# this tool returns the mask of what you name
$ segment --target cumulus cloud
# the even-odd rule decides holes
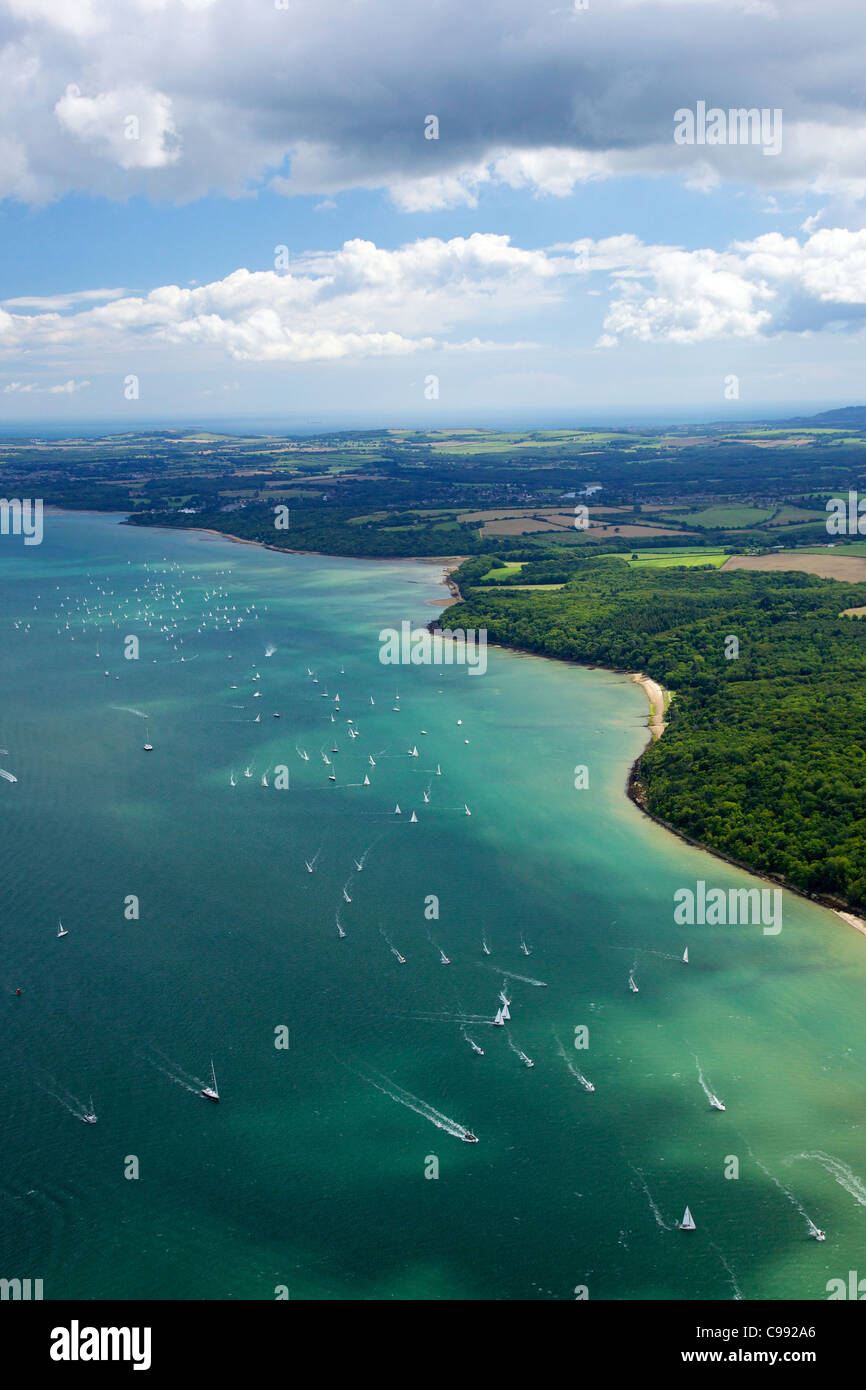
[[[544,196],[564,196],[589,180],[640,173],[676,176],[701,189],[722,181],[857,199],[866,199],[866,135],[860,94],[866,47],[859,0],[822,0],[819,24],[813,0],[739,0],[610,0],[579,13],[565,0],[548,7],[519,0],[436,0],[293,1],[287,10],[263,0],[0,0],[0,193],[34,202],[75,190],[124,198],[141,192],[180,200],[215,191],[238,196],[260,186],[329,198],[348,188],[384,188],[407,213],[476,203],[489,185],[504,184]],[[673,112],[700,99],[725,109],[745,105],[783,110],[784,136],[780,155],[769,160],[757,148],[674,146]],[[439,117],[439,140],[424,139],[425,116]],[[141,121],[138,142],[126,136],[123,123],[130,114]]]
[[[162,285],[141,296],[92,291],[102,302],[88,303],[85,295],[17,301],[0,308],[0,356],[95,361],[105,365],[150,347],[177,351],[178,365],[227,357],[238,362],[330,363],[435,352],[473,354],[538,347],[524,336],[530,322],[534,337],[568,343],[575,309],[588,295],[607,295],[599,346],[613,347],[620,342],[690,344],[725,338],[750,339],[831,329],[858,330],[866,314],[866,231],[819,229],[803,241],[773,233],[720,250],[645,244],[632,235],[574,242],[543,249],[522,249],[505,236],[478,233],[466,238],[425,238],[391,251],[356,238],[337,250],[311,253],[294,261],[291,272],[237,270],[218,281],[190,287]]]

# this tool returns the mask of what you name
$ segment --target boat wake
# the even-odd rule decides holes
[[[145,1053],[140,1054],[146,1062],[176,1084],[194,1094],[199,1095],[207,1083],[192,1075],[153,1045],[150,1045],[152,1051],[161,1061]]]
[[[710,1238],[709,1243],[716,1252],[722,1264],[729,1276],[730,1283],[734,1293],[734,1301],[742,1301],[744,1296],[737,1280],[735,1272],[728,1261],[720,1247]]]
[[[815,1151],[793,1155],[785,1160],[786,1164],[799,1160],[810,1160],[819,1162],[841,1187],[853,1197],[858,1204],[866,1206],[866,1184],[853,1170],[840,1160],[821,1151]]]
[[[579,1082],[584,1089],[588,1091],[594,1091],[594,1084],[590,1082],[574,1064],[568,1056],[560,1039],[554,1030],[554,1037],[557,1043],[559,1053],[571,1073]]]
[[[57,1091],[37,1079],[36,1084],[42,1091],[58,1101],[66,1110],[76,1118],[83,1121],[85,1117],[89,1112],[89,1107],[62,1086],[52,1077],[48,1077],[57,1088]]]
[[[524,976],[511,970],[504,970],[494,966],[482,962],[478,964],[482,967],[490,970],[506,979],[515,979],[536,987],[547,987],[547,982]]]
[[[668,1225],[664,1220],[657,1205],[654,1200],[642,1172],[638,1168],[631,1164],[628,1165],[636,1175],[646,1196],[657,1224],[660,1229],[667,1231],[676,1229],[676,1226]]]
[[[750,1146],[746,1142],[746,1148],[750,1156],[760,1169],[774,1184],[801,1215],[809,1228],[810,1234],[817,1228],[796,1196],[778,1180],[762,1161],[757,1158]],[[793,1158],[816,1158],[816,1154],[793,1155]]]
[[[424,1101],[416,1097],[389,1078],[382,1075],[382,1082],[356,1069],[355,1074],[396,1102],[405,1106],[433,1124],[439,1129],[463,1141],[471,1132],[468,1128],[440,1112]]]
[[[694,1054],[692,1054],[697,1067],[699,1083],[706,1097],[712,1108],[717,1109],[722,1105],[719,1099],[706,1083],[698,1057]]]
[[[127,712],[141,718],[148,719],[149,717],[147,714],[137,709],[129,707],[120,707],[111,705],[110,709],[120,712]]]

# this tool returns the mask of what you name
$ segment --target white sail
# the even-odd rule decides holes
[[[696,1229],[695,1223],[691,1213],[687,1205],[680,1228],[684,1230],[692,1230]]]
[[[413,810],[410,820],[410,823],[417,823],[418,818]]]
[[[688,947],[686,947],[683,954],[682,961],[685,963],[689,963]]]

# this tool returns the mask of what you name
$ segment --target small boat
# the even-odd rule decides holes
[[[314,863],[309,861],[304,860],[307,872],[312,873],[314,870]]]
[[[364,780],[362,785],[367,786],[371,785],[369,777],[366,773],[364,779]]]
[[[815,1225],[810,1219],[809,1221],[810,1235],[819,1242],[826,1241],[826,1233]]]
[[[479,1142],[476,1136],[472,1132],[468,1131],[462,1135],[463,1142],[471,1143],[475,1143]]]
[[[493,1021],[494,1026],[504,1026],[504,1020],[502,1014],[502,1010],[500,1007],[497,1012]]]
[[[437,766],[436,770],[435,775],[439,776],[443,775],[441,773],[441,766],[437,762]]]
[[[445,955],[444,951],[440,947],[440,958],[441,964],[446,965],[451,963],[450,959]]]
[[[336,753],[339,751],[336,742],[332,747],[332,753]]]
[[[530,949],[527,946],[524,939],[521,938],[520,948],[524,955],[529,956],[531,953]]]
[[[484,1050],[473,1041],[468,1035],[464,1034],[464,1036],[472,1049],[478,1055],[484,1056]]]
[[[679,1230],[692,1230],[696,1229],[696,1225],[687,1205],[681,1224],[680,1222]]]
[[[375,761],[372,756],[373,755],[368,755],[368,761],[370,766],[372,767],[376,765]]]
[[[391,949],[399,963],[404,964],[406,963],[406,959],[394,946]]]
[[[464,802],[464,807],[465,815],[467,816],[471,816],[471,812],[467,805]]]
[[[430,798],[429,797],[428,793],[425,791],[423,794],[423,799],[425,803],[429,803]]]
[[[726,1106],[718,1097],[713,1094],[710,1098],[710,1103],[711,1107],[722,1112],[726,1110]]]
[[[534,1067],[534,1063],[532,1059],[525,1055],[526,1054],[520,1053],[521,1059],[526,1067],[530,1068]]]
[[[341,938],[346,938],[346,933],[339,921],[337,921],[338,937]]]
[[[261,716],[260,713],[255,716],[255,718],[252,722],[260,723]]]
[[[632,974],[629,974],[628,980],[629,990],[635,994],[639,992],[638,987],[635,982]]]
[[[355,867],[358,872],[363,871],[364,866],[362,861],[359,861],[353,858],[353,862],[355,865]]]
[[[504,1021],[509,1021],[511,1017],[509,1008],[507,1003],[504,1003],[501,1012]]]
[[[214,1069],[213,1060],[211,1060],[212,1085],[208,1087],[203,1087],[201,1093],[204,1097],[214,1102],[218,1102],[220,1098],[218,1092]]]
[[[267,775],[263,773],[261,780],[261,785],[264,787],[268,787]]]
[[[457,725],[460,726],[461,726],[463,722],[462,719],[458,719],[457,721]]]
[[[410,819],[410,823],[417,823],[418,819],[414,811],[413,811]]]
[[[375,703],[374,699],[371,695],[370,699],[370,703],[372,707]]]
[[[143,746],[143,751],[153,751],[153,745],[149,741],[149,730],[146,726],[146,740]]]
[[[328,780],[331,781],[336,781],[336,776],[335,772],[332,771],[329,775]]]
[[[279,712],[274,712],[272,717],[278,720],[281,716]]]
[[[395,806],[395,810],[393,814],[398,815],[402,814],[401,809],[399,805],[399,803],[398,802]]]
[[[97,1122],[97,1118],[93,1106],[92,1095],[89,1099],[89,1110],[84,1113],[81,1118],[84,1123],[92,1124]]]
[[[252,769],[249,766],[245,769],[244,776],[249,779],[252,775]]]
[[[68,930],[64,928],[60,919],[58,919],[58,925],[57,938],[60,938],[68,934]]]
[[[233,788],[236,784],[236,779],[235,781],[233,769],[230,774],[230,784]]]
[[[490,949],[485,937],[482,937],[482,950],[485,955],[490,955],[491,953]]]
[[[352,900],[348,894],[344,886],[343,893],[343,897],[346,902],[351,902]]]
[[[410,756],[415,757],[419,756],[417,745],[414,745],[410,752]]]
[[[682,959],[683,963],[689,963],[688,947],[686,947],[683,954]]]

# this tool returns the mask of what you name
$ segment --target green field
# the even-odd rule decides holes
[[[719,569],[729,557],[729,552],[720,549],[707,547],[703,549],[684,549],[662,548],[651,550],[638,550],[629,554],[623,553],[616,554],[614,558],[623,560],[633,568],[697,567],[703,565],[710,565]],[[638,556],[637,560],[632,559],[633,553]]]
[[[503,566],[491,569],[488,573],[483,576],[480,582],[484,583],[489,582],[502,583],[506,583],[519,574],[523,567],[524,562],[510,562]]]
[[[670,519],[701,528],[718,529],[732,527],[748,527],[770,519],[779,508],[758,508],[750,505],[720,504],[694,512],[678,513]]]

